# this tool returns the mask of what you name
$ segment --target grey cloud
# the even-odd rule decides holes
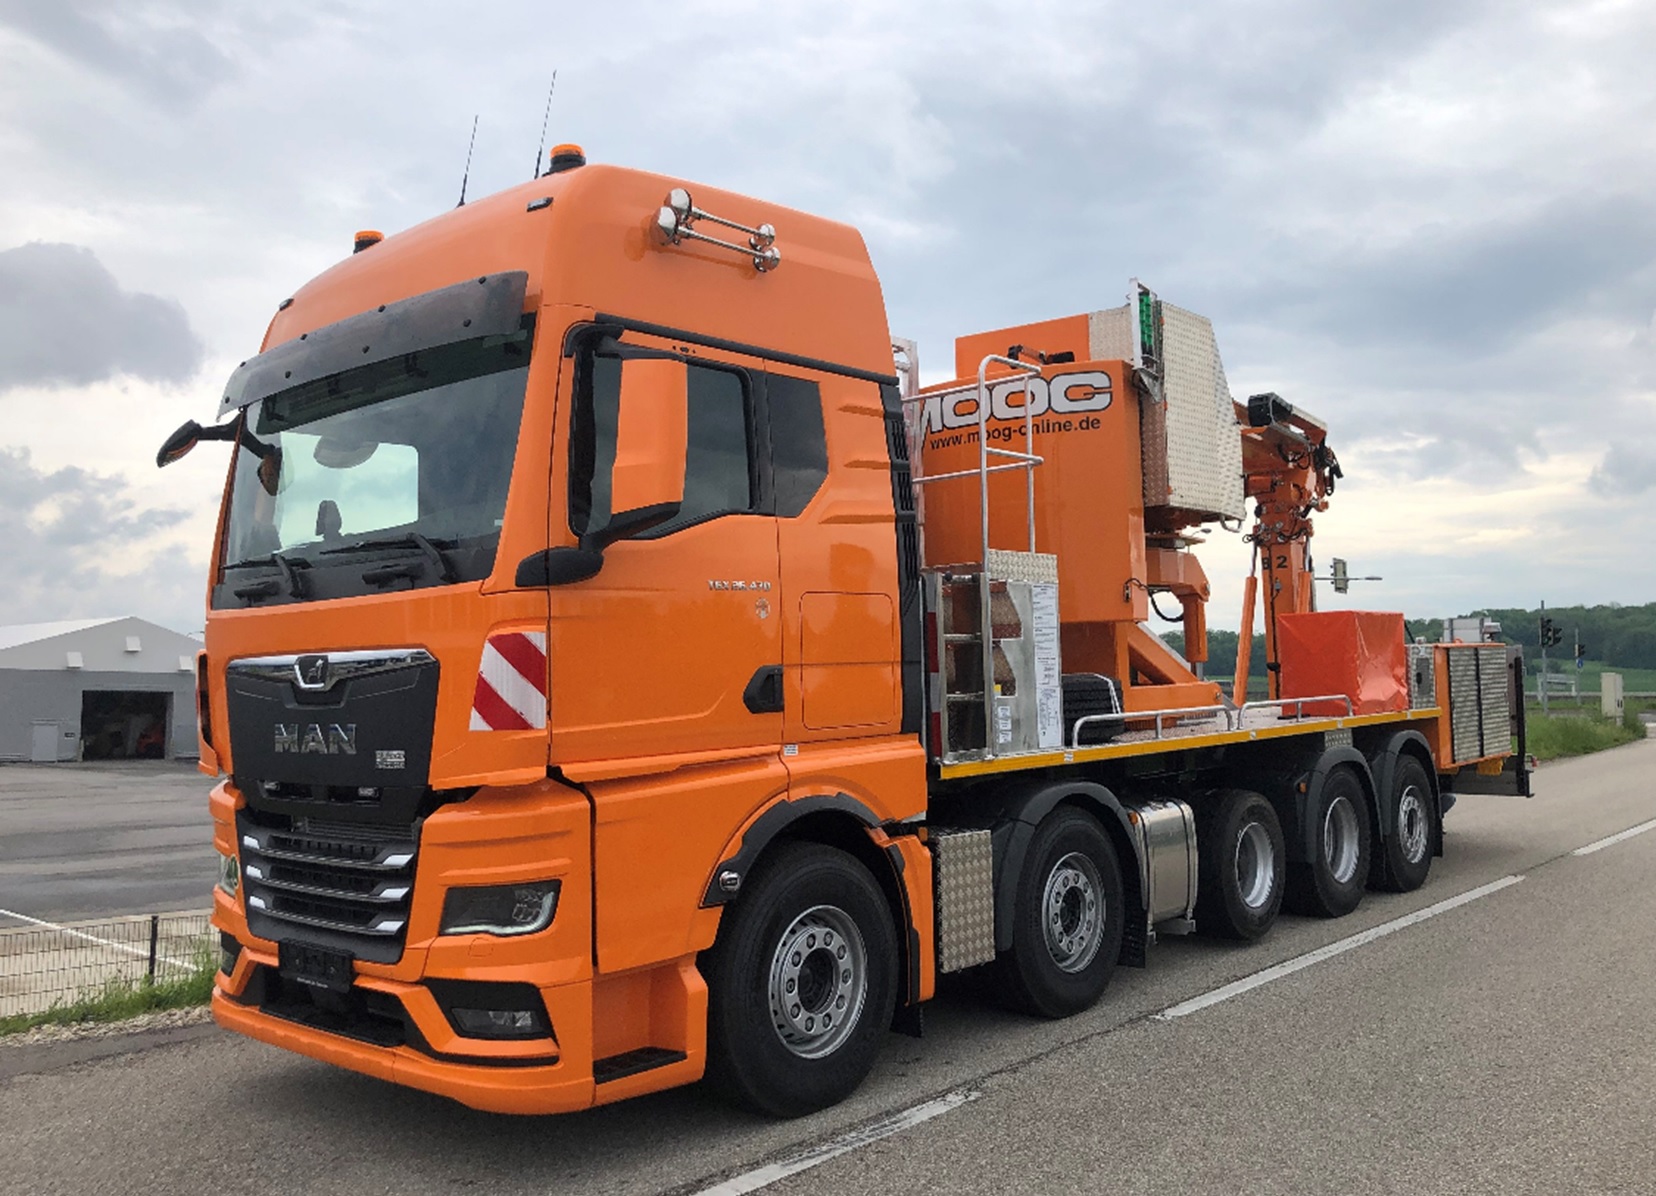
[[[1498,350],[1563,316],[1609,311],[1631,320],[1648,311],[1656,296],[1656,216],[1642,197],[1578,196],[1549,204],[1520,220],[1424,229],[1406,242],[1369,255],[1324,257],[1309,245],[1292,280],[1266,278],[1251,300],[1257,310],[1275,310],[1283,320],[1328,334],[1361,329],[1366,341],[1451,352],[1462,357]]]
[[[1616,497],[1642,494],[1656,488],[1656,447],[1620,442],[1611,445],[1603,458],[1589,476],[1589,487],[1603,496]]]
[[[176,547],[152,553],[144,564],[129,569],[113,563],[141,556],[144,540],[179,524],[190,514],[182,508],[147,508],[135,501],[125,480],[72,467],[45,472],[34,465],[27,450],[0,448],[0,541],[7,563],[7,584],[0,588],[0,623],[135,613],[188,632],[198,626],[203,575]]]
[[[174,111],[190,107],[237,72],[230,58],[198,30],[203,13],[163,4],[121,3],[105,0],[0,0],[0,21],[58,53],[105,76],[128,83],[151,100]]]
[[[21,385],[85,385],[123,374],[159,382],[181,382],[193,375],[201,363],[202,349],[180,304],[151,294],[124,291],[90,249],[64,244],[33,243],[0,252],[0,391]]]

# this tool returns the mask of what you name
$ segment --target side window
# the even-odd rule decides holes
[[[724,514],[747,512],[754,508],[755,488],[747,386],[742,373],[690,363],[688,367],[688,441],[684,480],[684,498],[679,515],[639,538],[660,538],[688,525]],[[619,403],[620,363],[613,357],[591,356],[584,361],[583,396],[572,437],[570,527],[579,534],[603,528],[611,517],[610,486]]]
[[[769,414],[776,513],[779,517],[790,518],[800,515],[820,488],[827,475],[827,453],[820,387],[816,382],[769,372],[766,376],[767,404]]]

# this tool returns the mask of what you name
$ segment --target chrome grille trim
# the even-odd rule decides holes
[[[425,648],[403,648],[354,650],[276,655],[235,659],[226,665],[228,671],[272,681],[297,683],[296,666],[302,656],[324,656],[328,662],[328,678],[326,684],[316,687],[315,692],[323,692],[353,678],[434,664],[436,659]]]

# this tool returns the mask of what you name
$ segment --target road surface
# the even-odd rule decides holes
[[[1656,740],[1543,769],[1536,799],[1463,798],[1449,819],[1447,850],[1424,889],[1409,895],[1370,894],[1355,914],[1334,922],[1285,917],[1263,943],[1241,948],[1193,940],[1162,941],[1145,971],[1122,970],[1098,1008],[1061,1023],[1038,1022],[998,1011],[958,990],[929,1006],[924,1040],[891,1037],[873,1078],[845,1105],[795,1122],[771,1123],[726,1109],[695,1087],[569,1117],[536,1119],[490,1117],[205,1028],[185,1041],[86,1062],[86,1048],[0,1048],[0,1191],[94,1192],[617,1193],[741,1192],[778,1176],[766,1193],[1003,1192],[1655,1192],[1656,1176],[1656,832],[1603,841],[1656,820]]]
[[[79,920],[143,913],[209,909],[217,872],[206,799],[214,781],[198,772],[193,761],[134,761],[92,764],[0,765],[0,909],[52,921]],[[24,923],[0,915],[0,929]]]

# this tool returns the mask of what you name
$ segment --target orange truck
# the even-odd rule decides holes
[[[921,388],[914,345],[893,339],[863,239],[847,225],[658,175],[594,163],[562,145],[543,176],[390,237],[359,233],[353,253],[280,303],[258,353],[232,373],[216,426],[187,423],[162,446],[160,465],[213,438],[233,443],[212,559],[198,717],[220,873],[212,914],[223,948],[211,1007],[220,1025],[271,1044],[487,1110],[532,1114],[579,1109],[706,1078],[740,1103],[782,1117],[828,1106],[861,1083],[889,1031],[916,1034],[940,974],[982,968],[991,992],[1039,1017],[1069,1016],[1097,1002],[1117,965],[1143,966],[1159,934],[1265,935],[1282,908],[1334,918],[1355,909],[1367,886],[1411,890],[1425,881],[1456,791],[1527,792],[1518,664],[1503,645],[1407,644],[1401,615],[1316,610],[1309,534],[1340,473],[1323,424],[1273,394],[1232,402],[1209,323],[1134,284],[1123,307],[960,338],[953,382]],[[1255,551],[1242,625],[1264,621],[1266,699],[1246,701],[1248,632],[1228,687],[1207,676],[1207,580],[1192,549],[1212,525],[1247,533]],[[1153,631],[1152,614],[1180,624],[1182,652]]]

